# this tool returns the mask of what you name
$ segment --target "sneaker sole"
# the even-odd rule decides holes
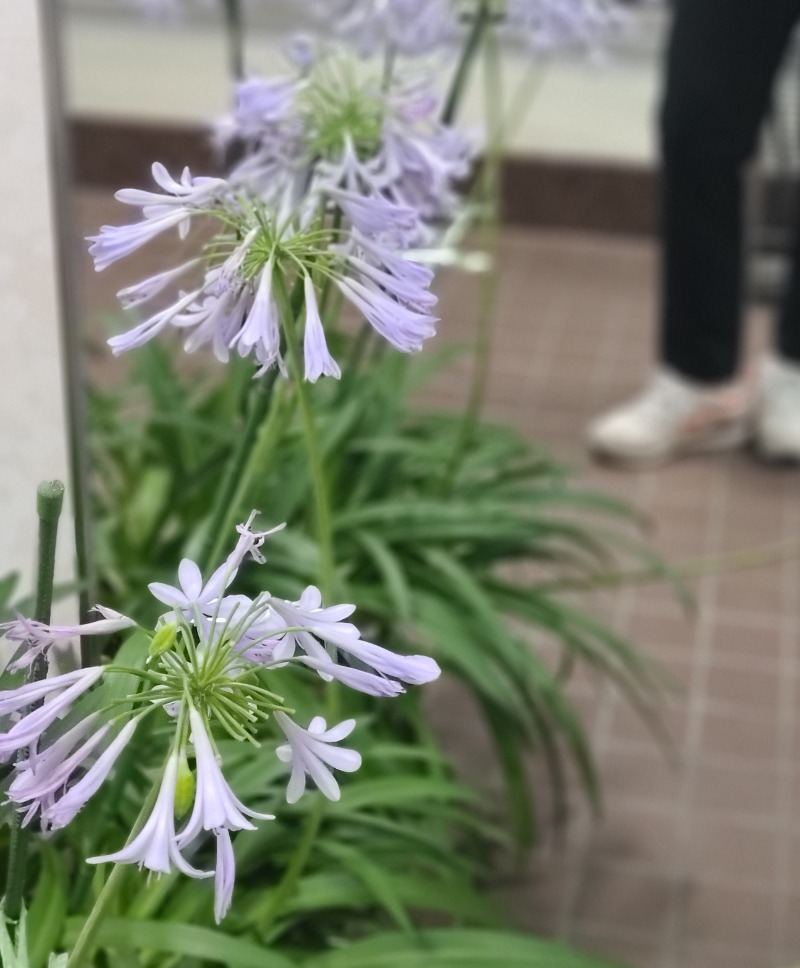
[[[604,462],[626,469],[656,469],[684,457],[723,452],[742,448],[752,439],[752,430],[748,423],[742,422],[726,426],[705,434],[681,440],[667,451],[655,454],[638,454],[607,450],[602,445],[589,441],[589,449],[592,455]]]
[[[800,463],[800,451],[778,445],[772,444],[757,437],[754,441],[754,449],[757,455],[765,462],[779,466],[792,467],[797,467]]]

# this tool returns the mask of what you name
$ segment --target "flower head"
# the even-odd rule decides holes
[[[260,199],[247,197],[228,185],[226,191],[215,186],[216,203],[204,216],[221,221],[220,233],[208,246],[204,278],[130,330],[108,340],[115,355],[140,346],[169,328],[184,333],[187,352],[209,346],[220,361],[227,361],[232,353],[253,358],[260,374],[276,366],[283,372],[286,341],[296,339],[290,293],[299,285],[304,296],[305,312],[302,349],[305,357],[305,378],[314,381],[323,375],[340,377],[340,369],[327,346],[318,292],[334,283],[390,343],[406,352],[416,351],[435,332],[434,297],[429,290],[432,272],[397,253],[398,238],[407,229],[410,238],[417,218],[408,207],[378,197],[362,200],[348,192],[325,193],[321,182],[316,191],[316,216],[306,224],[301,214],[281,219]],[[124,300],[137,309],[171,285],[187,267],[196,267],[198,260],[192,260],[121,292]],[[171,220],[186,217],[183,207],[178,212],[143,223],[148,236]],[[335,215],[339,205],[350,214],[343,224]],[[98,268],[107,263],[108,253],[100,251]]]
[[[363,639],[352,621],[353,604],[324,604],[319,589],[309,585],[297,601],[286,601],[265,590],[252,599],[229,590],[247,560],[264,563],[263,545],[280,527],[261,531],[254,526],[255,511],[237,530],[236,545],[207,579],[191,559],[181,561],[176,587],[156,582],[149,588],[156,599],[170,608],[158,619],[144,668],[97,666],[0,692],[0,758],[24,751],[16,760],[7,796],[28,825],[38,815],[45,830],[65,827],[102,787],[145,717],[160,717],[162,733],[168,734],[168,751],[157,781],[155,802],[140,827],[119,850],[89,858],[89,863],[131,863],[160,875],[176,870],[194,878],[215,877],[215,917],[220,920],[230,907],[236,874],[231,834],[253,830],[257,823],[274,817],[241,802],[226,776],[218,738],[257,744],[272,723],[288,741],[277,749],[278,758],[292,767],[286,797],[292,804],[304,793],[308,777],[327,798],[338,799],[341,793],[333,771],[354,772],[362,761],[359,752],[336,745],[355,729],[353,719],[329,727],[319,715],[305,728],[299,725],[277,689],[281,676],[314,673],[376,696],[397,696],[407,683],[428,682],[440,673],[435,661],[423,656],[401,656]],[[21,619],[7,626],[8,633],[42,648],[84,629],[91,633],[132,627],[132,620],[100,608],[103,619],[82,627],[44,626]],[[126,696],[98,690],[82,713],[78,701],[104,678],[118,674],[134,678],[138,686]],[[217,848],[214,872],[187,860],[213,836]]]

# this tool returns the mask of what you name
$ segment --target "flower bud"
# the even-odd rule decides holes
[[[164,625],[156,632],[151,641],[149,649],[149,658],[157,658],[173,648],[177,638],[177,623],[172,622]]]
[[[196,783],[195,776],[184,753],[179,757],[174,804],[174,811],[176,818],[181,819],[188,813],[194,802]]]

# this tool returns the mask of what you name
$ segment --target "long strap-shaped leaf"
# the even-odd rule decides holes
[[[312,959],[303,963],[303,968],[621,968],[618,964],[576,952],[560,944],[512,933],[452,930],[426,931],[413,938],[401,933],[385,934]]]
[[[298,968],[295,964],[284,956],[269,950],[256,943],[232,936],[222,931],[177,922],[112,918],[104,921],[97,934],[98,947],[110,949],[132,949],[179,955],[230,968]],[[67,941],[73,940],[82,923],[82,918],[67,921]]]

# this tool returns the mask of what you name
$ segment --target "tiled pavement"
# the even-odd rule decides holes
[[[601,603],[613,625],[661,662],[679,687],[665,714],[677,756],[668,757],[629,706],[609,686],[584,680],[579,697],[592,736],[606,798],[601,819],[578,802],[566,835],[538,851],[524,877],[505,886],[502,893],[523,925],[626,960],[639,968],[779,968],[800,962],[800,769],[795,768],[800,738],[800,560],[793,557],[746,570],[708,574],[691,583],[695,604],[689,613],[664,586],[627,588]],[[634,473],[589,465],[582,448],[582,430],[591,416],[639,388],[652,358],[657,277],[655,247],[647,242],[551,233],[506,232],[498,267],[501,275],[496,344],[486,412],[508,421],[577,467],[580,481],[632,500],[653,520],[652,543],[673,562],[719,556],[754,548],[800,546],[800,471],[762,467],[747,453],[691,459],[657,471]],[[443,282],[443,332],[453,320],[466,327],[465,309],[474,304],[463,278]],[[751,319],[749,357],[753,359],[768,327],[764,312]],[[438,403],[456,403],[463,380],[443,380],[433,396]]]
[[[568,939],[588,949],[627,960],[634,968],[785,968],[800,963],[800,770],[794,766],[800,743],[800,558],[790,558],[742,572],[708,574],[692,583],[696,608],[688,614],[664,586],[631,587],[597,601],[612,623],[663,664],[679,686],[666,714],[677,756],[667,757],[644,726],[610,687],[584,676],[574,686],[594,743],[605,792],[605,813],[597,819],[578,801],[565,835],[545,843],[522,876],[508,881],[499,890],[521,926]],[[638,387],[649,363],[653,335],[655,251],[648,241],[515,230],[504,234],[499,264],[501,276],[496,339],[487,406],[489,416],[508,421],[577,467],[581,481],[635,501],[653,520],[652,542],[675,561],[800,541],[800,472],[764,468],[745,453],[688,460],[656,472],[628,473],[588,465],[581,446],[582,427],[590,416]],[[476,279],[450,275],[441,280],[442,339],[465,341],[473,334]],[[467,364],[459,362],[428,396],[429,401],[453,405],[463,398]],[[80,217],[86,231],[116,217],[97,197],[81,195]],[[111,270],[87,292],[90,312],[107,308],[116,280]]]

